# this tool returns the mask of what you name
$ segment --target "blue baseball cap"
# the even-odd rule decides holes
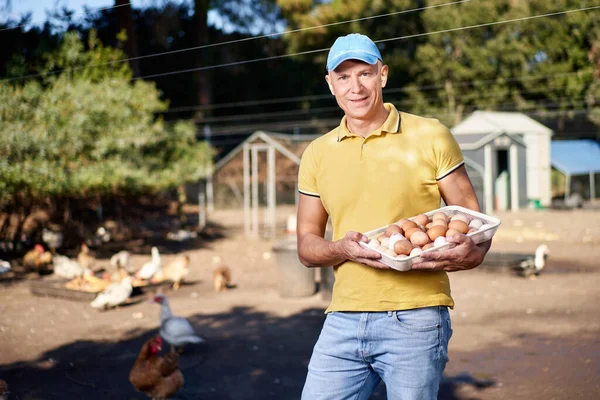
[[[354,33],[344,36],[338,37],[331,48],[328,55],[326,68],[329,73],[336,68],[343,62],[350,59],[359,60],[369,64],[375,64],[379,60],[383,62],[380,52],[376,45],[371,39],[366,36],[361,34]]]

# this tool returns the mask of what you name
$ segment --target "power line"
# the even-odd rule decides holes
[[[286,31],[279,33],[275,33],[252,37],[216,43],[169,51],[151,54],[142,56],[127,58],[101,63],[78,67],[61,69],[44,73],[28,75],[9,79],[4,81],[10,81],[54,74],[66,71],[74,71],[101,66],[130,61],[138,60],[147,58],[173,54],[195,50],[226,45],[264,38],[305,31],[326,27],[379,18],[436,8],[463,3],[470,2],[473,0],[462,0],[454,2],[428,6],[394,12],[338,22],[291,30]],[[106,7],[110,9],[115,7]],[[15,28],[6,28],[10,30]]]
[[[191,111],[199,111],[239,107],[286,103],[290,102],[319,100],[328,99],[333,99],[333,95],[329,94],[287,97],[259,100],[251,100],[225,103],[221,103],[199,106],[187,106],[175,107],[168,110],[163,114]],[[501,80],[508,82],[513,82],[529,80],[539,80],[549,78],[566,77],[576,75],[582,75],[581,71],[539,75],[528,75],[509,78],[501,78],[482,80],[459,81],[453,83],[454,87],[458,87],[469,86],[475,84],[482,84],[495,83]],[[429,90],[444,88],[444,84],[432,84],[423,86],[388,89],[384,89],[384,94]]]
[[[124,4],[104,7],[93,10],[91,11],[93,12],[97,12],[126,6],[130,5],[132,3],[126,3]],[[24,24],[23,24],[12,27],[0,29],[0,32],[16,29],[23,27],[29,24],[30,23],[26,23]],[[77,14],[79,13],[74,13]]]
[[[462,30],[466,30],[483,27],[522,21],[565,14],[596,9],[600,8],[600,6],[593,6],[584,8],[568,10],[557,12],[549,13],[533,16],[524,17],[473,25],[469,26],[435,31],[378,40],[373,42],[380,43],[426,36],[443,33],[454,32]],[[172,71],[164,73],[160,73],[137,77],[130,79],[135,80],[149,78],[155,78],[174,75],[183,73],[194,72],[232,66],[259,62],[298,56],[328,51],[330,48],[319,49],[300,52],[276,56],[265,57],[256,59],[240,61],[201,67]]]

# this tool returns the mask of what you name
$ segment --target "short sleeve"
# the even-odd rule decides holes
[[[460,167],[464,164],[464,157],[457,141],[448,128],[441,123],[438,123],[435,129],[433,141],[436,169],[436,180],[441,180]]]
[[[314,152],[314,143],[312,141],[302,154],[298,175],[298,189],[300,193],[311,196],[320,197],[320,195],[318,191],[316,179],[317,165]]]

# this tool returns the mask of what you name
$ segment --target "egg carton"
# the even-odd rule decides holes
[[[430,218],[437,212],[443,212],[450,217],[457,215],[464,215],[471,221],[477,218],[489,226],[485,228],[466,235],[476,244],[490,240],[496,232],[501,222],[497,218],[456,205],[442,207],[425,213],[422,213]],[[363,242],[359,242],[361,246],[378,252],[382,255],[381,262],[399,271],[407,271],[411,269],[413,263],[423,262],[421,255],[407,256],[402,255],[394,257],[387,255]],[[370,238],[376,237],[385,232],[389,224],[363,234]],[[453,248],[457,245],[449,242],[442,245],[433,247],[424,251],[424,253]],[[409,220],[414,220],[412,216]]]

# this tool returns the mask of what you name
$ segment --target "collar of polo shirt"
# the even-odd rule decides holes
[[[381,127],[369,134],[367,137],[372,136],[380,136],[383,132],[388,133],[400,133],[400,114],[393,104],[389,103],[385,103],[384,106],[389,113],[388,117]],[[338,142],[342,140],[347,137],[360,136],[349,131],[347,127],[346,116],[344,116],[341,121],[338,133]]]

